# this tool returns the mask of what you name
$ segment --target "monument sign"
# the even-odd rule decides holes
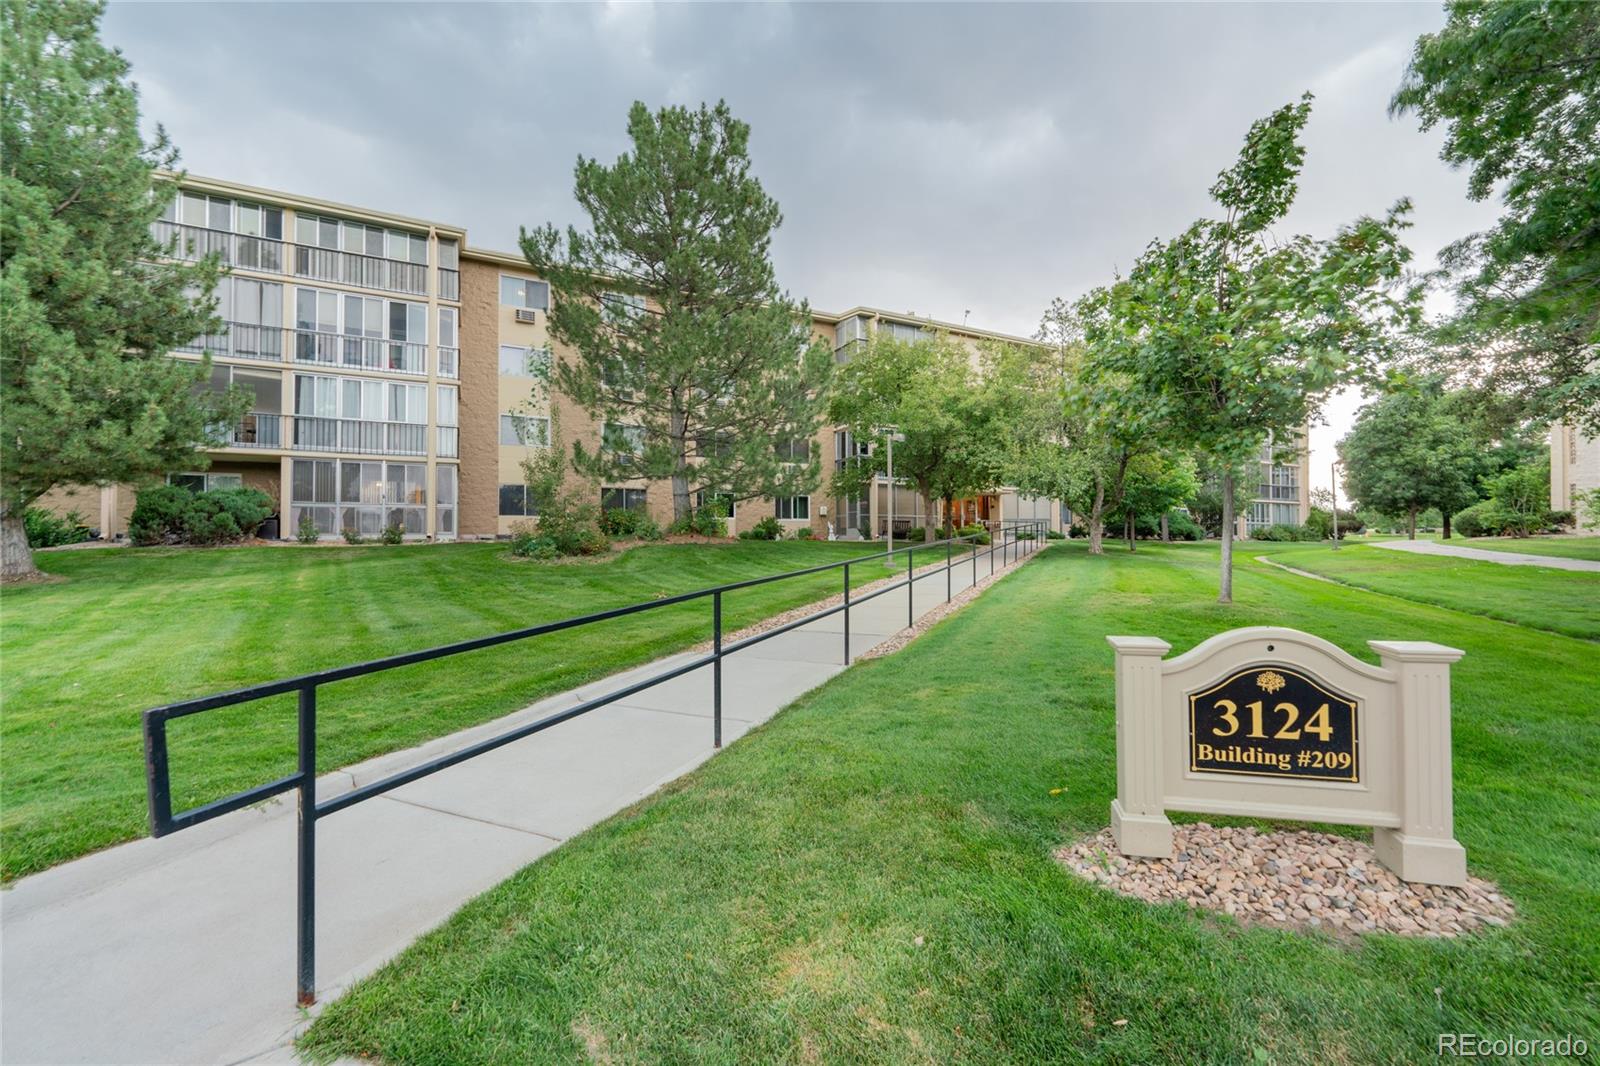
[[[1250,627],[1219,634],[1173,660],[1164,659],[1171,645],[1154,637],[1108,636],[1116,654],[1117,795],[1112,804],[1112,827],[1121,851],[1129,855],[1167,857],[1173,848],[1169,810],[1371,826],[1378,858],[1407,881],[1460,886],[1466,879],[1465,850],[1453,839],[1449,667],[1463,652],[1432,643],[1371,641],[1382,666],[1367,665],[1325,640],[1289,628]]]

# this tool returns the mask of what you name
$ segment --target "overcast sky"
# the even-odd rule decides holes
[[[752,128],[753,168],[785,212],[774,250],[780,283],[822,310],[864,304],[1029,335],[1052,297],[1077,295],[1129,265],[1149,239],[1173,235],[1210,208],[1205,190],[1235,155],[1249,122],[1311,89],[1316,95],[1300,198],[1285,230],[1325,236],[1341,223],[1410,195],[1417,206],[1409,240],[1423,267],[1445,243],[1489,223],[1496,206],[1466,201],[1464,176],[1437,160],[1441,137],[1385,112],[1416,35],[1443,25],[1439,4],[722,5],[340,4],[185,4],[113,2],[103,33],[131,59],[147,121],[164,123],[192,172],[466,226],[472,245],[513,251],[519,224],[581,222],[571,192],[577,155],[610,160],[626,149],[625,116],[631,102],[696,104],[723,98]],[[1356,400],[1337,397],[1313,434],[1313,485],[1327,485],[1333,442],[1347,428]]]

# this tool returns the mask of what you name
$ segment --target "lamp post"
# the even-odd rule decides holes
[[[888,546],[888,565],[893,566],[892,556],[894,539],[893,530],[895,515],[895,480],[893,462],[893,444],[896,439],[905,440],[904,436],[898,433],[892,425],[884,427],[876,427],[876,432],[885,436],[887,449],[888,509],[887,542]]]
[[[1340,547],[1338,511],[1338,469],[1342,461],[1336,458],[1330,466],[1332,494],[1332,514],[1333,550],[1338,551]]]

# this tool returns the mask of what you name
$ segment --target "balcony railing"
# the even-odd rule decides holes
[[[385,455],[425,455],[427,425],[420,423],[385,422],[298,415],[293,418],[293,446],[295,450]]]
[[[233,447],[277,449],[282,447],[282,415],[275,413],[252,412],[245,415],[239,424],[233,428],[231,441]]]
[[[442,378],[455,379],[459,378],[459,348],[440,346],[437,350],[438,365],[437,370],[438,376]]]
[[[297,329],[293,331],[293,362],[326,366],[383,371],[419,375],[427,374],[427,345],[419,343],[394,341],[378,338]]]
[[[460,276],[458,270],[440,267],[438,271],[439,281],[439,290],[438,295],[440,299],[455,301],[460,301]]]
[[[158,219],[151,227],[151,235],[164,248],[176,240],[171,253],[179,258],[197,260],[214,253],[218,254],[224,264],[236,268],[275,273],[284,272],[284,242],[267,238],[237,234],[225,231],[187,225]]]
[[[458,448],[459,426],[438,426],[437,456],[441,458],[456,458],[459,454]]]
[[[279,361],[283,360],[284,332],[283,327],[229,322],[223,332],[204,335],[174,350],[186,353],[208,352],[216,356],[268,361]]]
[[[427,294],[427,266],[363,254],[293,244],[293,273],[297,276],[379,290],[421,295]]]
[[[1299,490],[1297,486],[1288,486],[1264,484],[1260,484],[1258,493],[1256,498],[1261,499],[1299,501]]]

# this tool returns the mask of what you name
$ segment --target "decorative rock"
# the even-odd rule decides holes
[[[1349,935],[1376,932],[1428,937],[1454,937],[1486,927],[1503,927],[1516,916],[1512,904],[1494,884],[1473,877],[1461,888],[1407,883],[1378,862],[1370,844],[1326,834],[1301,831],[1262,832],[1254,828],[1221,828],[1201,823],[1174,826],[1174,858],[1130,860],[1118,852],[1110,829],[1056,851],[1055,858],[1076,875],[1147,903],[1179,902],[1234,916],[1241,921],[1265,922]]]

